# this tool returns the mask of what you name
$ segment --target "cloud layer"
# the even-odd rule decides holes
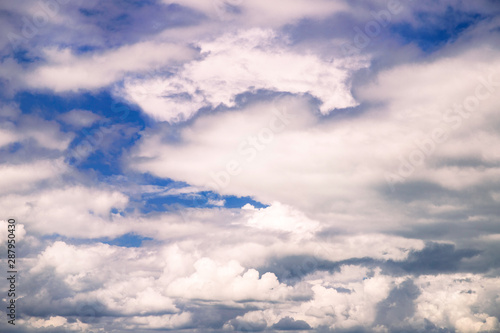
[[[457,2],[371,1],[276,1],[214,0],[75,2],[50,0],[1,5],[0,68],[0,200],[0,251],[8,253],[9,219],[16,219],[16,326],[0,320],[1,332],[478,332],[500,332],[500,226],[498,222],[500,197],[499,110],[500,83],[499,10],[496,1]],[[8,291],[11,282],[3,276],[0,287]],[[11,298],[4,294],[0,303],[5,310]]]

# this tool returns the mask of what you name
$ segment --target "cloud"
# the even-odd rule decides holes
[[[222,194],[252,196],[265,204],[275,200],[296,207],[322,221],[336,219],[336,225],[365,228],[386,226],[394,227],[401,221],[413,218],[404,214],[404,208],[393,203],[404,198],[416,205],[449,206],[460,190],[481,186],[498,180],[497,155],[484,143],[498,140],[495,132],[497,117],[494,110],[498,101],[494,93],[498,64],[491,59],[496,52],[486,50],[482,53],[476,51],[456,55],[450,60],[437,60],[421,64],[405,65],[382,72],[377,82],[371,82],[357,89],[357,94],[364,103],[386,103],[383,107],[373,106],[361,116],[332,117],[320,118],[314,114],[314,108],[307,100],[296,97],[276,97],[273,102],[258,102],[233,110],[201,115],[187,125],[177,130],[176,141],[168,140],[167,132],[147,130],[131,154],[130,165],[134,170],[186,182],[195,186],[210,187]],[[477,107],[473,114],[462,116],[452,108],[454,103],[465,104],[474,100],[476,91],[489,95]],[[441,188],[449,194],[432,203],[420,199],[421,190],[416,190],[418,184],[429,184],[428,192]],[[480,166],[456,165],[451,161],[471,157],[477,152],[481,153]],[[398,89],[402,78],[409,83]],[[465,210],[474,209],[462,201]],[[472,76],[479,78],[473,82],[467,79]],[[205,163],[196,163],[201,158]],[[388,211],[392,217],[387,219]]]
[[[498,48],[499,8],[490,0],[470,2],[404,2],[387,18],[392,1],[291,1],[189,0],[150,2],[119,1],[106,3],[45,0],[2,4],[0,82],[0,210],[7,213],[0,222],[0,238],[7,239],[7,216],[16,217],[16,263],[19,267],[17,332],[148,332],[162,330],[203,332],[262,331],[367,332],[494,332],[499,330],[500,176],[498,97],[500,65]],[[8,39],[32,22],[37,29],[12,51]],[[342,45],[361,41],[369,41],[351,56],[342,51]],[[127,111],[127,120],[111,115],[118,101]],[[6,321],[0,321],[0,332],[14,331]],[[59,3],[55,15],[42,10]],[[11,283],[3,277],[0,290],[7,290]],[[106,133],[95,125],[105,120]]]
[[[415,306],[414,302],[420,294],[419,288],[410,280],[406,280],[391,291],[388,297],[377,305],[377,316],[375,323],[384,325],[388,327],[396,327],[404,323],[405,319],[412,318],[415,313]]]
[[[263,318],[252,318],[248,313],[243,316],[239,316],[236,318],[229,321],[224,327],[229,330],[233,330],[237,332],[260,332],[265,330],[267,326],[267,321]]]
[[[283,317],[279,322],[275,323],[272,327],[274,329],[287,331],[302,330],[308,330],[312,328],[307,324],[308,323],[302,320],[294,320],[293,318],[289,317]]]
[[[77,319],[76,322],[70,323],[68,321],[65,317],[57,316],[52,316],[47,319],[42,319],[30,318],[27,320],[20,320],[20,324],[28,328],[31,328],[38,331],[47,332],[55,330],[59,333],[59,329],[65,332],[79,332],[89,330],[90,325],[84,323]]]
[[[58,160],[39,160],[35,162],[17,165],[11,164],[0,164],[0,171],[4,177],[0,181],[0,194],[11,194],[19,192],[24,192],[35,189],[38,184],[43,181],[53,180],[58,177],[68,169],[60,159]]]
[[[19,143],[28,146],[33,146],[41,150],[43,149],[63,151],[67,149],[75,134],[62,132],[60,126],[56,121],[46,120],[35,114],[22,114],[19,109],[19,105],[14,103],[10,103],[3,105],[0,112],[0,116],[3,120],[0,129],[0,148],[5,148],[8,144]]]
[[[255,213],[248,221],[248,225],[255,228],[283,231],[295,233],[301,237],[305,238],[312,237],[315,231],[319,231],[319,223],[315,221],[312,221],[298,211],[293,211],[293,209],[277,202],[266,208],[258,209],[247,208],[255,211]]]
[[[254,26],[275,27],[298,20],[304,17],[311,17],[318,18],[325,17],[333,13],[346,9],[346,5],[341,2],[320,0],[309,1],[301,0],[295,0],[287,1],[279,0],[271,3],[263,0],[257,0],[252,2],[240,0],[218,0],[211,2],[207,2],[200,0],[179,0],[175,1],[167,0],[163,0],[166,4],[176,3],[199,10],[214,20],[223,22],[236,21],[238,25],[247,26]]]
[[[498,278],[489,278],[476,275],[466,274],[456,274],[454,275],[431,275],[423,276],[415,280],[415,284],[421,288],[421,293],[416,300],[416,318],[426,318],[436,325],[453,328],[461,332],[469,332],[492,331],[498,330],[498,312],[497,308],[498,300],[493,296],[498,294],[497,288]],[[440,297],[445,294],[454,296],[445,301]]]
[[[43,190],[39,192],[30,194],[8,194],[0,197],[0,207],[6,211],[14,211],[17,217],[22,220],[29,229],[33,232],[46,235],[57,234],[69,237],[102,237],[119,235],[126,232],[126,227],[117,223],[113,223],[111,209],[115,208],[120,209],[124,208],[128,201],[127,197],[119,192],[88,188],[80,186],[69,187]],[[71,223],[68,223],[68,216],[71,216]],[[103,228],[102,223],[106,223],[107,227]],[[23,175],[30,174],[23,171]]]
[[[24,239],[26,235],[26,230],[23,224],[21,223],[17,223],[17,225],[14,221],[15,227],[15,233],[14,231],[15,236],[14,241],[24,241]],[[2,239],[8,240],[8,236],[9,232],[8,225],[12,223],[7,222],[9,219],[6,220],[0,220],[0,237],[2,237]],[[7,241],[2,244],[3,249],[4,248],[8,248],[8,244]]]
[[[126,79],[122,94],[130,102],[138,104],[144,112],[157,120],[173,122],[190,118],[202,107],[216,107],[220,104],[231,107],[236,105],[235,99],[238,94],[261,89],[276,91],[285,91],[296,94],[308,93],[321,100],[320,111],[325,114],[339,108],[351,107],[357,105],[350,92],[349,79],[350,73],[366,65],[360,60],[352,59],[338,59],[327,61],[312,54],[301,54],[291,51],[282,40],[287,38],[280,36],[272,30],[252,29],[224,35],[214,40],[198,42],[204,58],[185,64],[179,71],[165,77],[157,75],[144,79]]]
[[[165,315],[161,316],[139,316],[122,319],[124,320],[119,320],[119,322],[123,322],[125,327],[134,327],[137,329],[180,329],[184,328],[189,327],[192,320],[192,314],[185,312],[180,314]]]
[[[68,112],[60,115],[59,118],[61,120],[65,123],[73,126],[78,129],[84,127],[89,127],[97,121],[101,119],[101,117],[94,113],[90,111],[84,110],[72,110]]]
[[[244,269],[238,262],[232,261],[224,265],[220,265],[208,258],[201,258],[194,265],[196,271],[191,276],[175,280],[168,285],[168,294],[174,297],[178,297],[207,300],[258,301],[276,301],[285,299],[290,291],[289,287],[279,283],[275,275],[271,273],[265,273],[259,279],[259,273],[255,270],[251,269],[245,272]]]
[[[109,85],[124,78],[127,73],[140,73],[150,69],[172,65],[192,58],[195,54],[194,50],[184,46],[169,43],[142,42],[131,45],[127,45],[111,50],[89,54],[77,55],[68,48],[64,49],[46,48],[44,52],[46,63],[26,74],[24,78],[25,84],[32,88],[51,89],[57,92],[98,89]]]
[[[447,244],[431,243],[426,245],[426,247],[420,251],[412,251],[405,262],[401,265],[404,270],[408,272],[413,272],[416,274],[426,274],[442,272],[451,272],[458,271],[462,261],[479,255],[481,251],[470,249],[464,249],[456,250],[454,244]]]

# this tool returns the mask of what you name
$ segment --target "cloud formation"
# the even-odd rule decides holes
[[[10,219],[16,219],[16,326],[0,320],[1,332],[461,332],[498,332],[500,328],[500,224],[499,93],[500,89],[499,4],[492,0],[424,2],[407,1],[245,0],[113,1],[109,2],[48,0],[1,4],[0,69],[0,209],[0,250],[7,254]],[[0,289],[9,290],[12,282],[2,276]],[[0,303],[5,310],[11,300],[4,294]],[[9,258],[1,257],[0,264],[7,268]]]

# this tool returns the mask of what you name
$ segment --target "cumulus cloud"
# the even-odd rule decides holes
[[[498,9],[492,0],[480,0],[473,3],[297,0],[284,1],[196,0],[98,3],[94,1],[62,4],[59,0],[2,5],[4,36],[0,38],[0,210],[7,214],[0,219],[0,239],[8,239],[7,218],[16,219],[17,332],[290,331],[335,332],[492,332],[500,330],[499,277],[500,230],[498,217],[500,163],[498,150],[500,67],[498,46]],[[13,32],[23,35],[23,25],[36,24],[34,36],[22,40],[14,51],[8,44]],[[128,111],[125,118],[111,114],[118,101]],[[346,42],[357,46],[353,55],[342,51]],[[0,332],[12,332],[13,326],[1,320]],[[106,137],[95,127],[98,121],[106,122]],[[56,15],[40,11],[58,3]],[[2,277],[0,289],[7,290],[12,282]],[[5,296],[0,303],[5,310],[8,300]],[[75,152],[83,158],[74,162]]]
[[[312,54],[299,54],[290,50],[281,37],[271,30],[252,29],[225,35],[211,41],[201,41],[199,46],[204,57],[186,64],[177,72],[167,77],[155,76],[145,79],[127,79],[122,94],[131,102],[136,103],[149,115],[158,120],[169,121],[188,119],[201,108],[206,106],[215,107],[221,104],[230,107],[235,105],[235,97],[244,92],[263,89],[301,94],[308,93],[321,100],[320,111],[325,114],[339,108],[351,107],[357,104],[350,92],[349,73],[367,65],[360,59],[338,59],[326,61]]]
[[[460,190],[497,180],[496,155],[483,142],[497,140],[494,128],[483,124],[496,124],[495,106],[498,102],[495,94],[498,64],[490,60],[496,52],[458,54],[455,59],[401,67],[383,72],[377,82],[366,85],[359,93],[363,100],[372,102],[390,99],[390,103],[383,109],[374,109],[362,118],[328,118],[319,120],[308,103],[299,98],[278,99],[271,103],[258,103],[233,111],[200,116],[188,126],[180,129],[179,142],[169,143],[161,131],[146,133],[132,155],[131,165],[134,169],[187,182],[199,186],[209,186],[224,194],[251,195],[266,203],[278,197],[280,202],[300,207],[313,214],[320,212],[329,213],[328,217],[349,223],[341,214],[347,209],[358,216],[365,213],[367,222],[390,210],[395,217],[399,214],[397,207],[386,201],[379,191],[392,192],[395,186],[408,184],[412,181],[428,182],[450,190]],[[435,84],[445,87],[438,93],[436,88],[429,87],[427,82],[437,76],[443,81]],[[461,165],[456,163],[467,158],[476,159],[480,165]],[[402,76],[411,82],[400,90],[396,86]],[[480,101],[475,96],[476,92],[485,94],[485,99]],[[466,108],[477,100],[478,104],[469,112]],[[194,160],[203,155],[204,164],[199,164]],[[471,140],[471,131],[474,127],[476,139]],[[464,111],[453,109],[456,102]],[[465,79],[471,76],[478,78],[475,82]],[[406,100],[412,100],[411,106],[403,105]],[[473,60],[475,66],[464,67]],[[385,208],[377,213],[375,206]],[[326,176],[315,181],[319,174]],[[415,96],[415,89],[421,92]]]
[[[208,258],[203,258],[194,263],[195,273],[188,277],[175,280],[168,286],[168,293],[173,296],[180,297],[210,300],[257,301],[261,300],[274,301],[285,299],[290,288],[284,285],[280,284],[275,275],[271,273],[265,273],[259,279],[259,273],[253,269],[244,272],[244,268],[235,261],[231,261],[225,265],[220,266]]]
[[[294,320],[293,318],[289,317],[285,317],[271,327],[275,328],[273,329],[289,331],[300,330],[308,330],[312,328],[307,324],[308,323],[302,320]]]
[[[437,325],[451,328],[454,327],[460,332],[476,332],[489,331],[493,332],[499,329],[498,322],[498,298],[494,295],[498,295],[498,278],[491,278],[468,274],[461,275],[443,275],[435,276],[427,275],[416,280],[416,284],[423,287],[421,293],[416,300],[416,318],[426,318]],[[445,301],[440,296],[445,294],[454,296]]]

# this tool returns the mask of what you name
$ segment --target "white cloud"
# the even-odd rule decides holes
[[[454,274],[452,275],[444,275],[432,276],[426,275],[419,278],[416,282],[421,288],[422,292],[416,301],[416,318],[426,318],[435,324],[441,327],[445,327],[456,328],[459,333],[474,333],[482,331],[495,331],[499,329],[498,319],[490,314],[497,310],[500,304],[500,300],[497,296],[499,292],[499,279],[495,278],[472,274]]]
[[[32,317],[26,320],[21,318],[17,323],[25,326],[37,329],[63,328],[70,332],[85,332],[90,329],[90,325],[84,323],[77,319],[76,322],[69,323],[65,317],[59,316],[52,316],[45,320],[41,318],[37,319],[36,317]]]
[[[75,109],[68,112],[64,113],[59,116],[59,119],[68,124],[72,125],[77,128],[87,127],[91,125],[102,118],[100,116],[90,111],[84,110],[77,110]]]
[[[70,237],[79,237],[88,238],[121,235],[128,227],[112,220],[120,218],[116,216],[112,217],[111,208],[123,209],[128,202],[128,198],[121,193],[78,186],[59,189],[49,189],[26,195],[16,194],[11,194],[0,197],[0,206],[2,210],[16,212],[16,216],[25,223],[31,232],[42,234],[58,234]],[[26,175],[31,173],[22,173]]]
[[[391,161],[392,157],[384,145],[386,139],[377,136],[376,129],[371,123],[374,117],[355,124],[348,121],[318,123],[312,111],[302,98],[277,99],[274,103],[257,103],[239,111],[222,112],[197,118],[192,124],[181,131],[181,143],[171,144],[164,141],[162,132],[145,134],[132,154],[131,167],[142,172],[150,172],[158,176],[187,182],[195,186],[210,187],[221,193],[243,196],[253,196],[258,200],[269,203],[276,200],[300,209],[313,216],[323,212],[336,212],[336,223],[347,223],[352,226],[352,220],[357,220],[360,228],[370,226],[382,204],[369,185],[384,182],[383,175],[384,159]],[[365,209],[369,211],[366,223],[359,217]],[[377,214],[386,216],[386,210]]]
[[[297,234],[299,237],[308,238],[312,237],[314,233],[320,229],[318,221],[313,221],[307,218],[302,212],[294,210],[290,207],[283,205],[278,202],[274,202],[269,208],[254,209],[254,214],[249,219],[247,223],[250,226],[255,228],[290,232]]]
[[[63,163],[61,159],[56,160],[38,160],[32,163],[14,164],[0,164],[0,172],[2,176],[0,180],[0,194],[11,194],[35,189],[37,184],[42,181],[52,180],[60,176],[64,173],[68,171],[68,167]]]
[[[322,113],[327,114],[333,109],[349,107],[357,105],[350,92],[349,77],[352,72],[366,65],[358,59],[336,59],[332,61],[325,61],[313,54],[301,54],[291,51],[272,30],[251,29],[232,34],[226,34],[212,41],[203,41],[199,43],[204,58],[186,64],[176,73],[167,77],[158,76],[144,79],[127,79],[122,94],[131,102],[136,103],[149,115],[157,120],[173,122],[189,118],[201,108],[205,106],[215,107],[219,105],[234,106],[236,94],[263,89],[301,94],[309,93],[323,102],[320,108]]]
[[[306,277],[307,283],[312,290],[312,298],[301,302],[289,303],[285,306],[275,306],[263,307],[259,310],[249,312],[236,318],[237,322],[231,325],[231,321],[225,324],[227,328],[239,325],[243,328],[254,328],[266,324],[270,326],[286,316],[304,321],[314,328],[324,326],[334,329],[350,329],[361,326],[369,327],[373,324],[377,310],[377,304],[388,296],[391,289],[404,279],[381,275],[378,270],[373,277],[362,275],[355,281],[348,283],[335,283],[335,288],[323,280],[329,281],[334,280],[332,275],[327,273],[315,275],[316,281]],[[351,292],[341,292],[334,289],[341,287]]]
[[[259,277],[259,272],[254,269],[245,270],[237,261],[231,261],[225,264],[219,264],[208,258],[203,258],[194,263],[195,272],[190,276],[177,279],[169,284],[167,291],[170,296],[195,299],[214,300],[222,300],[241,301],[245,300],[266,301],[272,301],[285,300],[292,289],[279,282],[273,273],[266,273]]]
[[[359,326],[376,331],[405,331],[376,321],[382,304],[399,309],[398,288],[412,280],[416,290],[406,305],[414,313],[408,318],[395,318],[414,330],[440,329],[461,332],[499,331],[499,281],[494,263],[499,237],[496,227],[500,174],[499,100],[500,66],[498,51],[484,42],[496,26],[495,20],[439,51],[407,64],[413,46],[383,53],[369,69],[353,77],[357,70],[368,66],[367,58],[335,58],[339,40],[349,32],[321,32],[316,40],[316,31],[338,19],[338,27],[359,19],[373,20],[370,11],[387,6],[385,1],[371,1],[370,6],[330,0],[178,0],[182,4],[207,14],[201,23],[170,27],[145,41],[108,50],[74,53],[83,40],[56,46],[72,34],[52,37],[55,24],[72,23],[69,11],[52,18],[45,37],[53,47],[33,47],[26,55],[43,61],[19,65],[11,58],[3,58],[0,75],[12,91],[18,88],[20,79],[29,87],[59,93],[108,87],[156,120],[174,122],[192,117],[200,108],[224,106],[181,124],[147,123],[136,146],[124,159],[132,170],[105,179],[106,185],[95,185],[92,171],[79,172],[58,159],[75,135],[62,132],[56,120],[76,128],[90,126],[102,118],[89,111],[74,109],[49,121],[34,114],[22,114],[14,103],[0,108],[0,147],[5,154],[0,165],[0,211],[16,216],[23,279],[19,290],[24,312],[18,324],[28,331],[132,331],[200,329],[270,328],[286,317],[305,321],[316,330],[356,330]],[[463,237],[452,254],[484,252],[460,262],[460,267],[489,273],[453,273],[453,261],[444,274],[420,275],[419,259],[427,253],[424,239]],[[213,209],[166,207],[166,211],[141,213],[146,198],[176,196],[195,199],[208,189],[227,195],[248,196],[269,206],[259,209],[247,203],[242,209],[224,209],[225,199],[207,198]],[[415,151],[433,150],[391,193],[385,177],[386,172],[398,172],[400,157],[409,159]],[[138,248],[106,245],[92,238],[115,237],[128,233],[154,238]],[[393,19],[419,28],[411,8],[443,12],[451,2],[436,4],[414,3]],[[107,44],[90,17],[81,17],[70,29],[90,31],[90,48]],[[185,188],[145,185],[151,175],[185,183]],[[429,146],[428,136],[441,127],[447,131],[449,140]],[[448,111],[456,104],[472,103],[476,97],[481,101],[474,112]],[[485,13],[483,0],[456,8]],[[18,14],[33,15],[38,3],[22,4]],[[98,143],[104,152],[117,142],[112,134]],[[109,128],[131,133],[138,130],[122,122]],[[281,93],[262,101],[259,88]],[[314,34],[314,38],[284,34],[295,29]],[[6,220],[0,220],[0,239],[6,239]],[[94,319],[80,320],[87,304]],[[334,109],[358,105],[362,106],[336,115]],[[251,98],[237,103],[235,96],[248,92]],[[476,51],[465,52],[473,35]],[[398,64],[378,71],[379,62]],[[412,263],[414,275],[406,275],[404,267]],[[185,45],[190,42],[200,47],[201,54]],[[332,15],[353,6],[343,17]],[[5,290],[7,279],[1,279],[0,289]],[[358,82],[351,96],[351,81]]]
[[[9,104],[1,108],[0,113],[0,117],[5,117],[0,126],[0,147],[16,142],[24,144],[30,144],[30,141],[34,141],[40,148],[50,149],[63,151],[67,148],[74,137],[73,133],[65,133],[61,131],[60,126],[56,121],[48,121],[36,115],[22,114],[19,109],[19,106],[15,104]]]
[[[116,320],[115,325],[127,327],[147,328],[147,323],[144,318],[154,319],[149,327],[154,329],[162,317],[164,322],[167,318],[172,319],[172,327],[177,327],[190,319],[189,313],[183,313],[174,305],[174,300],[166,295],[166,288],[159,279],[167,262],[159,249],[144,249],[117,247],[104,244],[71,245],[61,241],[57,241],[45,248],[35,259],[22,261],[25,272],[30,279],[48,274],[52,281],[57,281],[57,288],[67,296],[63,299],[52,301],[48,300],[46,295],[54,292],[50,284],[34,289],[32,295],[26,294],[24,290],[21,295],[24,298],[30,297],[44,306],[52,308],[59,312],[58,306],[83,312],[86,303],[89,307],[88,311],[101,311],[101,314],[109,313],[122,314]],[[49,326],[51,322],[39,320],[35,324]],[[65,321],[58,320],[62,326]]]
[[[23,224],[18,221],[14,222],[16,223],[12,223],[15,225],[14,230],[14,235],[15,235],[14,239],[16,242],[23,241],[25,237],[26,233],[26,230]],[[0,235],[1,239],[5,240],[2,245],[2,249],[7,247],[7,243],[9,231],[8,226],[9,225],[8,220],[0,220]]]
[[[123,46],[117,49],[100,53],[76,55],[69,49],[45,49],[45,56],[47,63],[26,74],[24,78],[27,85],[34,88],[51,89],[56,92],[71,91],[76,91],[80,89],[95,89],[103,87],[120,80],[128,73],[136,72],[140,73],[153,68],[158,68],[184,61],[194,57],[195,51],[187,47],[169,43],[141,42],[136,44]]]
[[[194,195],[202,191],[202,189],[195,187],[190,186],[186,186],[186,187],[175,188],[171,188],[164,192],[162,195],[166,196],[185,195]]]
[[[246,239],[260,242],[265,250],[261,266],[271,258],[310,253],[319,260],[338,260],[367,257],[379,259],[405,260],[409,249],[422,249],[423,242],[381,235],[337,236],[324,241],[281,241],[264,230],[256,238],[244,228],[226,230],[227,224],[220,222],[222,227],[216,232],[201,224],[200,236],[139,248],[126,248],[103,244],[73,245],[59,241],[50,245],[35,258],[23,262],[27,279],[48,274],[58,282],[56,287],[70,293],[62,302],[52,301],[51,308],[57,313],[57,306],[73,307],[84,302],[91,304],[97,299],[104,308],[99,311],[123,315],[112,319],[112,326],[127,329],[153,329],[165,325],[174,329],[186,326],[193,322],[193,314],[177,307],[175,302],[214,302],[234,308],[244,308],[245,301],[252,300],[252,305],[258,309],[240,317],[240,325],[252,325],[265,323],[269,326],[286,316],[305,321],[313,327],[325,325],[335,329],[346,329],[362,325],[369,328],[376,316],[378,303],[386,298],[391,290],[407,278],[382,275],[381,270],[353,265],[343,265],[339,271],[330,272],[313,270],[303,278],[303,282],[291,286],[277,280],[276,275],[268,271],[260,275],[247,259],[261,255]],[[453,323],[440,320],[438,315],[427,316],[428,303],[446,301],[442,317],[459,306],[468,316],[456,318],[470,318],[478,328],[483,317],[482,328],[494,327],[493,317],[473,314],[471,309],[473,305],[487,306],[479,309],[485,313],[491,312],[488,303],[463,302],[460,298],[453,308],[447,297],[472,286],[477,289],[479,278],[486,294],[496,289],[497,281],[470,274],[439,278],[453,288],[446,287],[432,276],[422,277],[416,283],[421,289],[430,289],[418,299],[418,313],[440,327],[455,327]],[[37,301],[46,299],[52,284],[46,284],[29,297]],[[452,278],[471,278],[467,285],[457,287]],[[267,212],[266,209],[258,211],[250,209],[244,214],[246,218]],[[142,231],[150,228],[145,221],[137,221]],[[434,299],[436,288],[442,291],[443,297]],[[206,216],[207,211],[202,213],[208,221],[218,221],[214,216]],[[36,325],[50,325],[49,321],[37,321]],[[300,221],[304,218],[295,212],[294,217]],[[228,234],[238,247],[227,241]],[[301,261],[297,261],[295,269],[300,270]],[[462,328],[469,322],[455,324]],[[311,260],[304,265],[311,269]]]
[[[0,147],[10,144],[16,141],[16,137],[17,137],[13,132],[5,129],[0,129]]]
[[[387,297],[393,282],[391,277],[378,275],[353,283],[347,285],[347,289],[354,290],[349,294],[339,292],[333,288],[328,288],[318,284],[312,287],[314,294],[314,299],[301,305],[301,312],[308,315],[308,322],[310,321],[314,324],[328,325],[332,328],[352,328],[358,326],[370,326],[375,319],[377,303]]]
[[[277,98],[271,103],[254,103],[242,109],[203,115],[179,130],[179,141],[170,143],[161,130],[146,131],[131,155],[130,165],[133,169],[184,182],[200,187],[210,187],[223,194],[250,196],[264,203],[276,201],[299,209],[312,218],[336,227],[345,226],[352,230],[363,230],[392,228],[411,219],[404,207],[388,200],[382,193],[391,193],[391,186],[411,181],[430,182],[452,190],[458,190],[498,181],[497,152],[489,148],[498,140],[498,117],[496,111],[499,101],[496,93],[498,76],[495,72],[500,66],[495,60],[495,51],[486,50],[455,55],[453,59],[437,60],[410,66],[404,65],[382,72],[377,81],[369,83],[358,92],[359,98],[367,102],[385,102],[384,107],[371,107],[361,116],[330,118],[318,118],[309,104],[299,97]],[[442,118],[455,103],[463,103],[476,93],[477,88],[482,94],[492,90],[468,119],[463,118],[460,128],[452,128],[453,124]],[[388,182],[388,174],[398,176],[402,163],[399,158],[415,161],[414,171],[398,182]],[[449,136],[448,141],[430,143],[436,129],[441,129]],[[476,159],[479,164],[472,167],[455,163],[466,158]],[[469,80],[470,76],[492,81],[489,86],[480,86],[483,79]],[[454,113],[447,116],[461,117]],[[423,156],[424,161],[416,161]]]
[[[53,121],[46,121],[37,117],[23,117],[22,125],[17,130],[23,130],[24,133],[20,133],[20,137],[23,139],[30,138],[30,137],[34,138],[41,147],[45,147],[49,149],[65,150],[73,139],[74,135],[70,133],[65,133],[61,132],[58,124]]]
[[[225,205],[225,200],[223,199],[218,200],[212,199],[208,199],[208,204],[216,206],[220,206],[221,207]]]

